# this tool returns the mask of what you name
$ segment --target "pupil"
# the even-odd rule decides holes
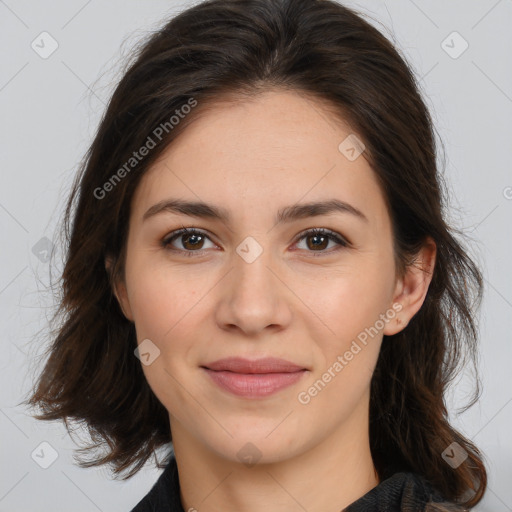
[[[201,238],[201,235],[192,234],[185,237],[186,241],[184,245],[185,247],[187,246],[186,244],[190,243],[190,239],[196,239],[194,243],[193,241],[191,244],[193,247],[197,247],[199,239]]]
[[[326,237],[322,235],[315,235],[310,238],[312,238],[316,240],[320,239],[323,241],[319,243],[313,243],[312,246],[318,248],[319,248],[321,245],[324,249],[323,244],[327,238],[328,237]]]

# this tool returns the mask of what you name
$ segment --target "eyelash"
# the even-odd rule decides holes
[[[172,232],[162,240],[162,246],[166,249],[175,252],[183,253],[188,257],[193,257],[201,254],[204,250],[202,249],[194,251],[186,251],[179,249],[169,248],[170,244],[181,235],[185,234],[192,235],[200,235],[210,239],[207,233],[204,232],[195,228],[183,228]],[[328,229],[320,228],[313,228],[303,232],[298,235],[294,244],[309,236],[321,236],[326,237],[337,243],[342,247],[349,247],[350,244],[342,237],[337,233]],[[325,250],[319,251],[306,251],[312,253],[314,257],[322,256],[340,250],[338,247],[337,249],[328,251]],[[320,254],[314,254],[316,252]]]

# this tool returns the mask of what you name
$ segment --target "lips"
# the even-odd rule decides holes
[[[240,397],[249,398],[263,398],[271,395],[299,381],[308,372],[306,368],[285,360],[276,358],[266,358],[255,360],[233,357],[214,361],[202,367],[212,380],[223,390]]]
[[[305,368],[285,360],[276,358],[264,358],[256,360],[250,360],[238,357],[230,357],[207,364],[205,367],[211,370],[218,371],[229,371],[239,373],[251,374],[274,373],[288,373],[305,370]]]

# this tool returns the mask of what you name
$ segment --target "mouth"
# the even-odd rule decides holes
[[[249,398],[264,398],[273,394],[298,382],[308,372],[307,368],[282,359],[272,358],[266,358],[255,360],[250,360],[236,357],[232,357],[209,363],[201,368],[207,373],[214,383],[223,390],[240,397]]]

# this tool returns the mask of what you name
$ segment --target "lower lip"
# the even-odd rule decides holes
[[[249,398],[260,398],[269,396],[287,387],[292,385],[301,379],[307,371],[305,370],[295,372],[279,373],[253,374],[244,374],[227,371],[214,371],[207,368],[203,368],[218,386],[238,396]]]

